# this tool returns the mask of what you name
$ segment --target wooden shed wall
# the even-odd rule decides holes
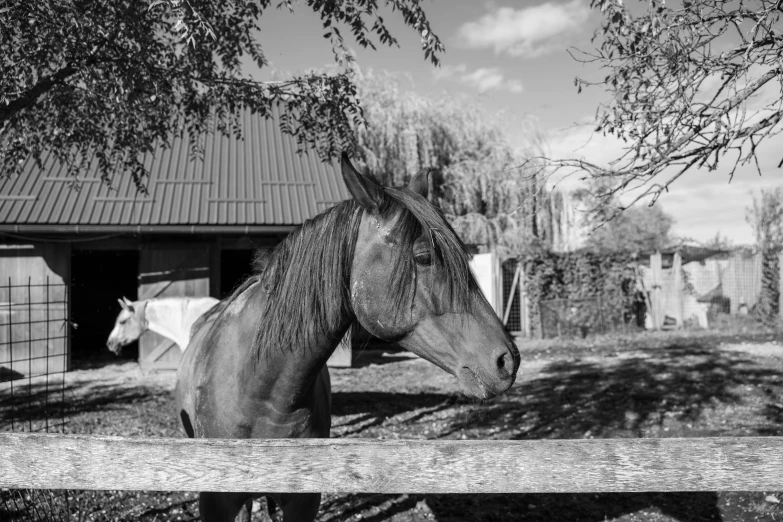
[[[69,318],[70,247],[69,243],[0,244],[0,374],[0,381],[17,376],[37,375],[69,370],[70,365],[68,316]]]

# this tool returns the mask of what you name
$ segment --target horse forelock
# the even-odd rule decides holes
[[[447,282],[445,305],[453,312],[470,312],[473,294],[480,290],[471,270],[467,248],[447,221],[439,208],[421,196],[405,188],[385,188],[386,193],[391,201],[388,212],[397,212],[399,216],[392,230],[402,251],[393,268],[392,297],[395,301],[397,313],[403,312],[405,303],[411,303],[416,287],[414,277],[416,273],[413,248],[416,240],[424,235],[429,242],[433,263],[438,263],[444,274],[444,278]]]

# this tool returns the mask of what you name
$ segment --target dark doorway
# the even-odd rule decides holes
[[[220,298],[222,299],[230,295],[235,288],[250,275],[253,273],[252,261],[256,250],[248,249],[238,249],[236,250],[225,250],[221,251],[220,272]]]
[[[72,332],[71,354],[74,365],[78,367],[80,363],[104,361],[115,361],[119,358],[106,348],[106,341],[114,325],[116,317],[120,310],[117,300],[124,296],[131,300],[137,300],[139,252],[135,251],[75,251],[72,255],[72,301],[71,318],[76,325]],[[138,346],[136,342],[124,347],[120,356],[122,360],[138,359]]]

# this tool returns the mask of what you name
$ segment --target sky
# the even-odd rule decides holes
[[[389,71],[410,78],[402,85],[421,95],[437,97],[447,93],[471,97],[489,112],[503,111],[511,115],[511,138],[524,141],[531,119],[544,135],[550,155],[557,158],[580,158],[604,164],[621,155],[622,147],[617,141],[593,135],[593,122],[599,103],[608,101],[607,94],[599,87],[587,88],[578,93],[573,80],[577,76],[590,80],[600,80],[604,74],[592,64],[585,64],[575,60],[568,50],[592,50],[591,38],[600,21],[599,13],[589,9],[589,0],[531,1],[423,0],[422,4],[433,29],[447,48],[438,69],[424,58],[418,33],[404,25],[398,13],[384,12],[383,18],[391,32],[399,41],[400,48],[377,46],[377,50],[363,49],[350,38],[345,41],[355,53],[358,65],[364,70]],[[691,171],[676,181],[657,202],[675,219],[674,232],[678,236],[706,242],[718,233],[736,244],[753,243],[752,229],[745,219],[746,209],[760,190],[782,185],[781,169],[776,167],[783,156],[783,136],[777,136],[759,149],[759,157],[763,176],[759,176],[754,166],[740,167],[730,181],[728,162],[715,171]],[[259,74],[280,77],[333,63],[330,45],[324,38],[319,18],[301,1],[293,14],[286,9],[271,9],[262,16],[260,40],[272,68]],[[562,185],[567,189],[575,186],[572,179]],[[348,27],[341,32],[348,36]]]

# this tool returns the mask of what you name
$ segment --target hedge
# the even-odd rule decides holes
[[[536,337],[542,337],[540,310],[541,301],[556,299],[578,300],[583,299],[597,300],[601,306],[591,305],[591,310],[585,310],[592,315],[583,328],[595,329],[595,320],[607,325],[606,318],[613,324],[620,323],[638,325],[643,324],[645,308],[642,294],[637,290],[635,269],[636,255],[626,252],[603,254],[587,251],[560,253],[541,250],[519,258],[524,267],[526,291],[531,304],[529,308],[530,316],[531,334]]]

